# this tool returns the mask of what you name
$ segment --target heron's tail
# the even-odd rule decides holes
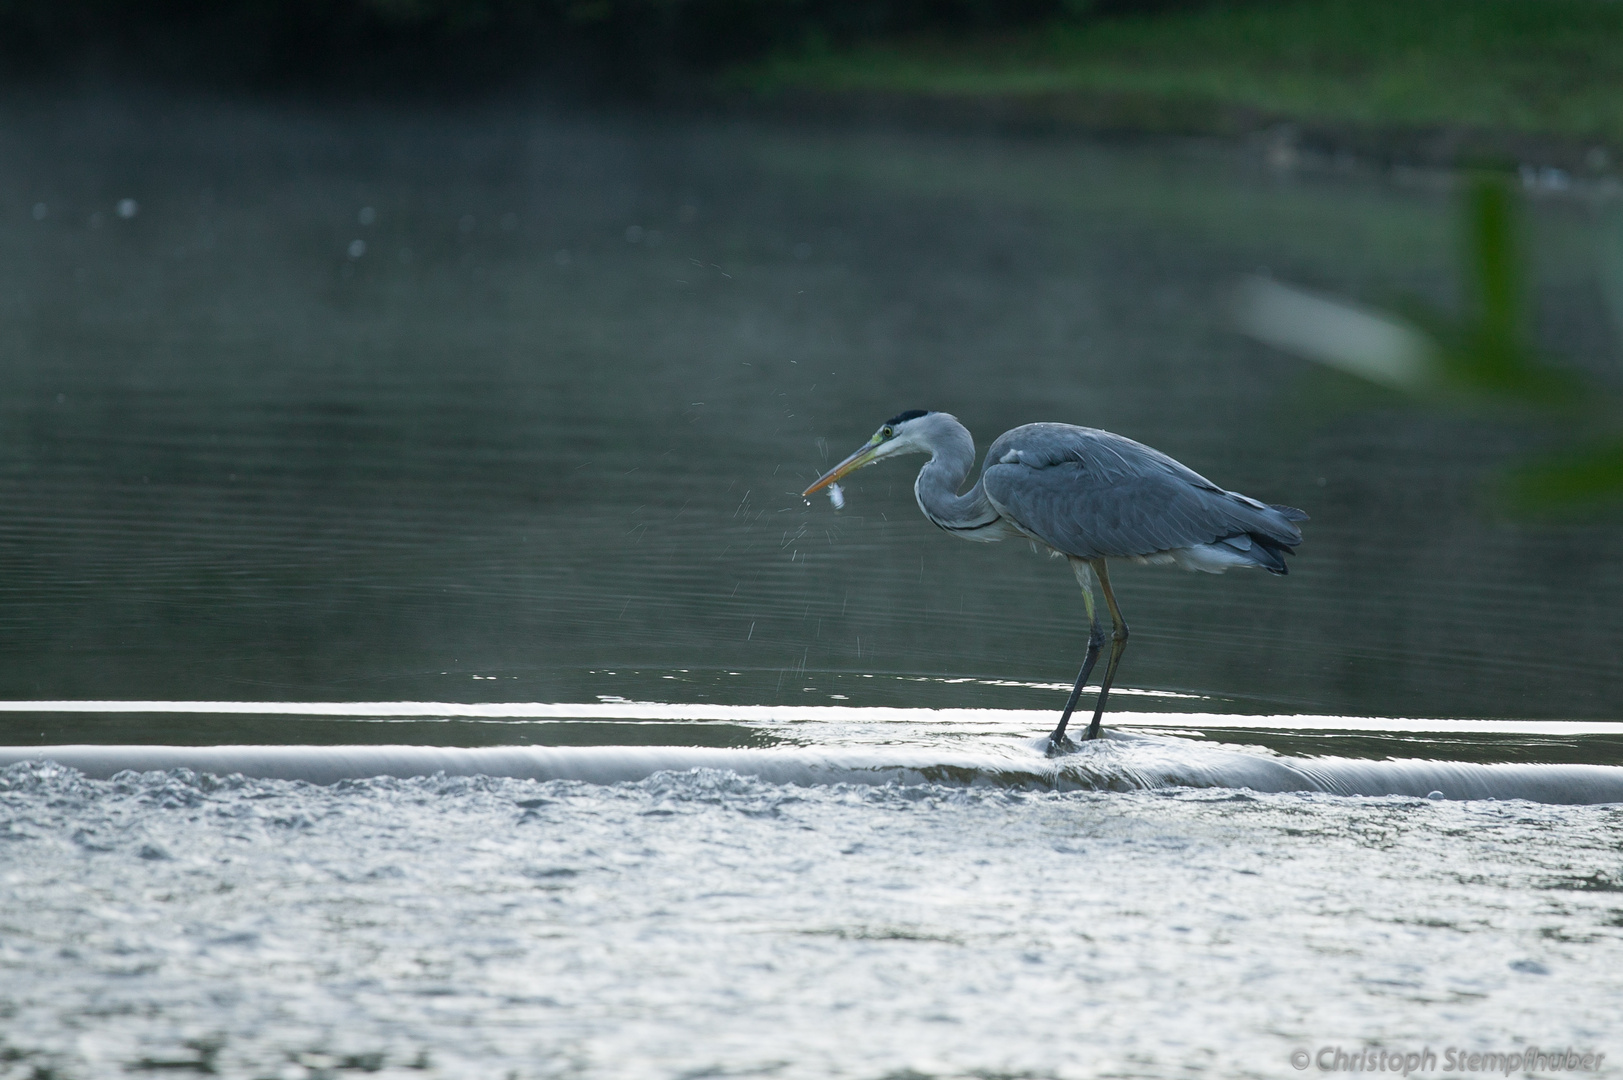
[[[1251,534],[1253,543],[1250,550],[1256,563],[1273,574],[1282,576],[1288,574],[1288,567],[1283,556],[1295,554],[1294,545],[1282,544],[1266,536]],[[1305,515],[1290,520],[1305,520]]]
[[[1230,565],[1260,567],[1275,575],[1284,575],[1289,572],[1285,557],[1295,553],[1295,547],[1302,542],[1302,533],[1295,523],[1309,519],[1308,515],[1296,508],[1284,505],[1266,504],[1229,492],[1237,504],[1231,526],[1234,532],[1206,546],[1230,561]]]
[[[1239,532],[1211,543],[1184,549],[1178,561],[1187,568],[1219,573],[1232,568],[1262,568],[1275,575],[1283,575],[1289,572],[1284,556],[1294,554],[1294,546],[1260,533],[1250,532]]]

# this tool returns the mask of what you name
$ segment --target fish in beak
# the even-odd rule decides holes
[[[836,482],[852,472],[874,462],[882,456],[881,451],[885,441],[877,433],[871,440],[823,475],[803,492],[803,497],[808,497],[812,494]]]

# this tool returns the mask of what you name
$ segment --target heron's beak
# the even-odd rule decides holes
[[[835,482],[852,472],[871,463],[879,457],[882,443],[878,442],[876,437],[875,441],[870,441],[823,475],[803,493],[803,497],[809,496]]]

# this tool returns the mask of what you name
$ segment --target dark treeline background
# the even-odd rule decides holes
[[[13,78],[91,69],[175,79],[265,86],[393,89],[488,88],[517,80],[541,80],[633,95],[668,89],[726,65],[785,49],[797,50],[907,34],[984,34],[1056,19],[1084,19],[1169,7],[1179,0],[57,0],[0,0],[0,65]]]

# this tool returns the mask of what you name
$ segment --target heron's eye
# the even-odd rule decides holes
[[[894,437],[894,430],[888,425],[881,428],[881,437],[888,439]]]

